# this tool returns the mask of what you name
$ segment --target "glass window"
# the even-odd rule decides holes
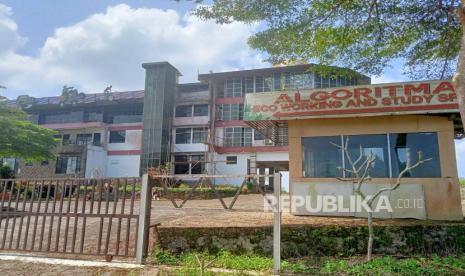
[[[265,136],[261,133],[256,130],[254,130],[254,140],[264,140],[265,138]]]
[[[80,169],[80,157],[78,156],[58,156],[57,159],[56,164],[56,168],[55,173],[58,174],[72,174],[79,173]]]
[[[194,116],[208,116],[208,104],[200,104],[198,105],[194,105]]]
[[[273,77],[271,76],[269,76],[264,78],[263,89],[264,92],[269,92],[273,90]]]
[[[62,139],[62,144],[65,145],[70,144],[70,134],[63,134]]]
[[[101,145],[101,133],[94,133],[93,136],[93,144],[97,146]]]
[[[224,128],[223,146],[228,147],[233,147],[252,146],[252,135],[253,133],[251,128],[231,127],[227,128]]]
[[[256,76],[255,79],[255,92],[257,93],[264,92],[264,78],[261,76]]]
[[[190,128],[177,128],[176,131],[175,144],[190,144],[191,142],[191,133],[192,129]]]
[[[402,133],[398,134],[389,134],[390,139],[392,170],[392,176],[396,178],[409,162],[412,165],[418,161],[418,152],[421,151],[424,159],[432,158],[432,160],[424,163],[418,167],[405,173],[403,177],[441,177],[440,162],[437,135],[436,133]]]
[[[330,87],[335,87],[339,86],[337,84],[337,76],[331,76],[329,79],[330,83]]]
[[[217,114],[218,120],[228,121],[233,120],[242,120],[243,116],[243,105],[241,104],[222,104],[217,107]]]
[[[283,73],[283,81],[284,79],[283,88],[285,90],[291,90],[292,88],[292,77],[291,73]]]
[[[119,131],[110,131],[109,143],[125,143],[126,130],[121,130]]]
[[[302,158],[303,166],[303,176],[306,177],[320,178],[331,177],[342,177],[342,172],[336,168],[338,167],[342,167],[342,153],[340,149],[331,144],[332,143],[339,145],[341,144],[341,136],[328,136],[326,137],[308,137],[302,138],[302,148],[303,154]]]
[[[76,139],[76,144],[79,145],[86,145],[91,144],[93,139],[93,135],[91,133],[89,134],[77,134]]]
[[[192,141],[193,139],[192,143],[204,143],[207,141],[208,133],[208,129],[206,128],[193,128],[193,132]]]
[[[253,93],[254,91],[254,81],[253,77],[247,77],[249,78],[245,78],[245,93]]]
[[[175,115],[175,117],[192,117],[192,105],[179,105],[181,106],[176,106]]]
[[[369,175],[372,177],[389,177],[389,162],[387,140],[387,135],[383,134],[375,135],[362,135],[344,136],[344,142],[348,136],[349,142],[348,147],[350,156],[354,162],[360,155],[360,146],[362,147],[363,161],[371,154],[376,158],[369,169]],[[347,169],[351,169],[347,160],[346,159],[345,165]],[[346,177],[350,177],[350,176],[346,171]]]
[[[188,174],[189,172],[189,164],[188,155],[175,155],[174,158],[174,170],[175,174]]]
[[[225,98],[230,97],[242,97],[242,79],[238,78],[233,78],[235,79],[227,79],[224,83],[225,87],[224,88],[224,96]]]
[[[314,80],[315,86],[314,84],[314,88],[321,88],[322,83],[321,82],[321,76],[319,74],[315,74]]]
[[[273,84],[274,90],[278,91],[281,90],[282,90],[281,87],[281,74],[277,73],[273,75]]]
[[[227,156],[226,159],[226,164],[229,165],[233,165],[237,164],[237,156]]]
[[[321,88],[328,88],[329,86],[329,78],[326,76],[323,77],[322,75],[321,82]]]
[[[191,166],[190,173],[193,174],[202,174],[204,171],[204,159],[203,161],[204,156],[202,155],[192,155],[191,158]]]
[[[243,137],[242,146],[252,146],[253,134],[253,129],[251,128],[243,128]]]

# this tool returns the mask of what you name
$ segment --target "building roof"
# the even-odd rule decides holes
[[[28,108],[32,107],[58,105],[56,106],[67,105],[92,105],[98,103],[118,103],[126,101],[135,101],[142,102],[144,97],[144,90],[135,90],[137,91],[132,91],[103,93],[92,93],[88,94],[80,93],[74,97],[68,98],[61,96],[44,97],[36,98],[25,95],[21,96],[14,100],[8,100],[7,103],[9,105],[16,106],[20,106],[24,108]]]
[[[239,77],[264,74],[263,75],[275,73],[290,72],[300,72],[310,70],[319,66],[320,65],[314,64],[303,64],[299,65],[281,66],[263,68],[246,70],[242,70],[223,72],[213,73],[199,74],[198,77],[199,81],[207,81],[211,79],[227,78],[232,77]],[[371,78],[367,76],[350,69],[333,66],[330,66],[331,69],[338,70],[342,70],[350,72],[361,78],[367,82],[371,82]]]

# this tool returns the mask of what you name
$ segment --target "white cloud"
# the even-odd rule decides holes
[[[8,51],[0,61],[0,81],[14,92],[22,90],[35,96],[52,95],[59,93],[59,87],[64,84],[73,85],[85,92],[99,92],[111,83],[116,90],[141,89],[144,84],[144,72],[140,65],[144,62],[168,61],[180,70],[183,75],[182,82],[197,81],[197,71],[204,72],[259,67],[264,66],[262,55],[247,48],[247,38],[254,32],[254,27],[236,23],[225,25],[218,25],[211,21],[201,21],[190,15],[180,16],[175,10],[163,10],[152,8],[132,8],[124,3],[107,9],[105,13],[95,14],[73,25],[56,29],[53,36],[47,38],[37,58],[17,54],[13,51],[25,41],[19,36],[16,25],[11,18],[11,10],[5,6],[0,6],[0,35],[9,31],[8,35],[16,42],[8,46]]]

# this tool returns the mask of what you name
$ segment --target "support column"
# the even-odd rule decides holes
[[[148,248],[149,230],[151,215],[151,204],[152,184],[149,179],[147,174],[142,175],[142,182],[140,202],[140,208],[138,228],[138,238],[136,244],[136,261],[140,264],[144,263],[148,253]]]

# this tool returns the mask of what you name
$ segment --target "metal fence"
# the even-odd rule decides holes
[[[39,252],[67,254],[75,254],[129,257],[136,256],[136,247],[139,233],[140,207],[140,191],[142,187],[142,178],[115,178],[111,179],[0,179],[0,250]]]

